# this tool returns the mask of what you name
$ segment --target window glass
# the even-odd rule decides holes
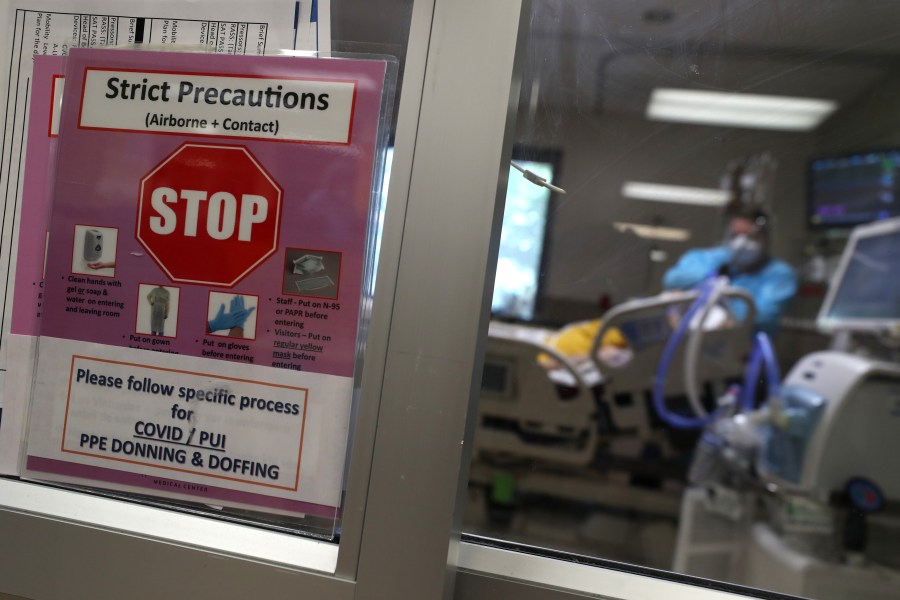
[[[646,3],[534,0],[527,25],[512,161],[527,173],[511,168],[485,353],[464,531],[472,534],[817,599],[896,598],[900,576],[900,481],[892,457],[900,436],[900,360],[897,329],[900,315],[890,277],[897,267],[900,202],[896,173],[900,165],[900,122],[897,109],[900,6],[886,1],[728,3],[709,0]]]
[[[369,55],[389,56],[381,73],[375,66],[375,85],[343,83],[343,101],[334,90],[319,94],[319,109],[345,110],[349,122],[311,143],[282,145],[282,154],[308,154],[329,168],[318,169],[319,179],[291,166],[285,170],[285,161],[269,156],[253,132],[276,130],[246,119],[224,134],[249,140],[242,164],[205,180],[238,186],[214,196],[207,220],[205,194],[188,190],[188,213],[163,209],[148,228],[163,236],[175,230],[174,221],[184,216],[186,237],[189,234],[192,209],[199,212],[200,238],[209,232],[210,244],[234,234],[249,239],[252,228],[265,226],[275,250],[259,245],[257,260],[244,271],[207,281],[176,273],[169,260],[139,236],[111,222],[118,218],[110,207],[109,221],[75,226],[75,241],[54,242],[64,236],[49,236],[46,273],[68,278],[66,312],[79,313],[78,304],[96,305],[122,311],[105,315],[117,319],[107,330],[127,321],[126,344],[58,334],[51,341],[47,316],[54,300],[40,291],[46,288],[38,275],[34,282],[17,280],[16,300],[36,323],[24,345],[9,346],[5,330],[1,371],[6,371],[8,351],[11,376],[6,381],[6,402],[1,403],[4,443],[17,433],[9,429],[24,414],[34,361],[53,361],[58,337],[68,343],[93,342],[71,357],[71,377],[53,378],[54,369],[36,369],[34,384],[54,393],[69,387],[68,397],[64,392],[61,403],[34,402],[21,430],[62,436],[62,443],[37,441],[52,436],[28,435],[20,470],[11,458],[17,444],[0,444],[1,474],[75,485],[91,493],[336,541],[341,534],[341,514],[355,420],[389,171],[380,177],[388,144],[392,145],[399,95],[398,70],[402,72],[410,31],[412,1],[398,0],[377,5],[352,0],[321,3],[261,1],[251,8],[235,2],[216,4],[215,15],[203,3],[181,9],[171,3],[159,19],[144,14],[146,7],[131,2],[120,16],[44,12],[41,7],[14,7],[10,18],[25,38],[33,31],[49,44],[33,42],[36,54],[57,55],[54,63],[42,56],[31,73],[31,46],[15,48],[15,59],[29,67],[12,71],[9,136],[28,138],[31,148],[40,148],[45,155],[35,157],[7,144],[3,163],[15,164],[9,152],[21,152],[27,181],[48,184],[63,180],[77,150],[59,131],[65,131],[68,116],[62,89],[68,67],[82,63],[59,58],[71,47],[113,46],[138,42],[195,44],[198,38],[212,54],[279,54],[284,49],[332,51],[364,60]],[[37,220],[22,225],[19,269],[40,272],[47,227]],[[135,157],[126,152],[93,153],[91,163],[111,166],[91,182],[97,189],[115,189],[118,174],[131,171]],[[153,100],[155,93],[168,103],[165,86],[174,91],[176,84],[143,80],[148,89],[137,93],[140,84],[109,83],[106,98]],[[185,144],[156,166],[147,164],[141,193],[164,168],[190,152],[227,152],[236,146]],[[136,403],[115,391],[125,388],[167,404],[172,409],[156,420],[127,413]],[[296,231],[280,231],[278,226],[319,221],[319,233],[331,231],[332,239],[284,244],[287,238],[297,240]],[[319,202],[331,190],[321,183],[345,178],[342,200],[332,200],[353,208],[342,215],[342,223]],[[291,206],[281,204],[280,189],[302,187],[308,209],[302,220],[290,216]],[[243,447],[238,435],[224,434],[244,420],[249,428],[265,433],[250,457],[234,447],[248,448],[256,442],[246,440]],[[267,108],[286,110],[293,99],[316,97],[307,90],[286,91],[282,107],[279,93],[289,84],[273,86]],[[127,277],[122,262],[162,270],[133,287],[118,280]],[[320,388],[318,409],[308,401],[318,377],[338,375],[346,384],[340,392]],[[147,127],[187,127],[202,120],[147,113]],[[81,311],[83,318],[65,314],[53,327],[54,332],[77,330],[102,309]],[[340,61],[310,61],[305,77],[289,77],[292,81],[319,81],[327,63],[340,74]],[[204,258],[237,256],[235,250],[182,252],[182,263],[204,263]],[[178,207],[178,193],[160,183],[161,195],[148,196],[148,211],[165,203]],[[204,81],[206,104],[238,96],[237,84],[219,94],[213,87],[223,82]],[[198,155],[188,158],[176,169],[182,178],[195,173],[215,157]],[[160,351],[149,355],[169,361],[146,369],[128,356],[136,348]],[[220,358],[231,362],[203,372],[192,361]],[[329,371],[329,347],[341,356],[342,374]],[[3,169],[6,190],[17,190],[16,173]],[[342,337],[320,329],[328,329],[328,323],[346,321]],[[273,74],[254,71],[245,79],[251,83],[275,78]],[[110,111],[97,113],[96,130],[105,130]],[[305,384],[290,381],[294,371],[311,371]],[[47,195],[43,187],[32,187],[21,192],[30,198]],[[333,143],[352,147],[353,152],[333,153]],[[384,97],[381,96],[379,74],[387,71]],[[25,107],[31,105],[34,124],[29,130]],[[234,191],[252,178],[255,190]],[[82,28],[82,40],[70,40],[71,30]],[[238,81],[240,73],[228,73],[225,82]],[[124,435],[103,433],[122,425]],[[74,391],[79,386],[93,386],[91,393]],[[163,144],[168,136],[145,136]],[[41,120],[35,106],[52,116]],[[33,129],[44,144],[31,142]],[[62,246],[68,262],[57,261]],[[183,60],[196,62],[199,70],[199,54]],[[298,133],[292,141],[311,142]],[[211,70],[219,57],[206,59]],[[296,180],[306,178],[307,186],[296,186]],[[258,394],[241,387],[257,385]],[[386,108],[387,118],[379,119],[379,110]],[[342,240],[352,228],[353,241]],[[258,62],[247,69],[267,69]],[[192,71],[172,71],[186,78]],[[199,284],[222,289],[199,290]],[[84,434],[70,432],[84,425]],[[103,326],[91,330],[101,337]],[[191,350],[183,351],[184,344],[195,344]],[[270,191],[276,205],[267,204]],[[63,103],[62,114],[52,108]],[[240,222],[235,229],[235,214]]]

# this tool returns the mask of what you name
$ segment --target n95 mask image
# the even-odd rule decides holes
[[[321,256],[309,255],[305,255],[298,258],[293,261],[293,274],[307,275],[322,271],[325,269]]]

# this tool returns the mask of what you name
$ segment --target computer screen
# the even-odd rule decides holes
[[[900,150],[858,153],[850,155],[819,158],[810,161],[808,189],[808,216],[810,225],[817,228],[845,228],[900,215]]]
[[[551,193],[547,188],[539,186],[525,179],[521,173],[510,167],[509,180],[501,234],[500,246],[492,302],[492,315],[499,318],[523,321],[530,321],[534,319],[539,297],[541,266],[543,258]],[[554,163],[534,160],[515,160],[517,164],[550,182],[554,181]]]
[[[900,218],[857,228],[851,236],[832,283],[820,316],[820,324],[830,328],[867,329],[900,325],[900,279],[897,268],[900,263]]]

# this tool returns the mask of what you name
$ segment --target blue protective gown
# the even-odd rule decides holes
[[[749,273],[731,273],[725,268],[733,286],[746,290],[753,297],[756,307],[756,316],[755,329],[773,336],[777,333],[779,317],[797,290],[797,277],[793,268],[783,261],[771,257],[760,270]],[[689,250],[665,274],[663,278],[664,289],[686,289],[694,287],[710,276],[719,274],[723,266],[728,264],[732,251],[724,246]],[[735,316],[740,319],[747,313],[745,303],[733,302],[731,307]]]

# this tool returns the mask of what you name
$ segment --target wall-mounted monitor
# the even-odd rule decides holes
[[[895,149],[817,158],[810,160],[808,174],[808,219],[811,226],[817,228],[847,228],[900,215],[900,149]]]

